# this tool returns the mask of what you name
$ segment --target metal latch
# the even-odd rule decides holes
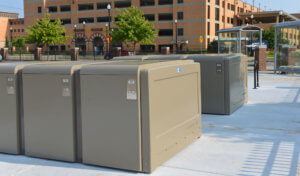
[[[15,94],[15,83],[14,78],[10,77],[8,77],[7,80],[7,93],[10,94]]]
[[[62,78],[61,82],[62,80],[62,96],[67,97],[65,96],[70,96],[71,95],[70,80],[71,79],[66,78]]]
[[[216,71],[217,73],[221,73],[222,71],[222,64],[218,63],[216,65]]]
[[[127,82],[127,100],[137,100],[137,89],[136,85],[137,87],[136,80],[134,79],[129,79]]]

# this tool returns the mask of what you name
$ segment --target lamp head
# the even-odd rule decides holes
[[[87,22],[83,21],[83,25],[87,24],[85,23]]]
[[[111,9],[111,5],[109,3],[107,6],[108,11],[109,10]]]
[[[255,18],[254,17],[253,13],[251,16],[251,19]]]
[[[280,11],[279,14],[282,15],[283,15],[283,11]]]
[[[174,21],[176,24],[178,22],[176,18]]]

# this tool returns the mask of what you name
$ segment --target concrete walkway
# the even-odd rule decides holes
[[[203,115],[203,136],[191,145],[157,169],[152,175],[159,176],[236,176],[260,175],[267,176],[271,175],[278,176],[297,176],[297,170],[299,170],[300,154],[300,77],[288,76],[261,75],[261,87],[256,90],[252,89],[253,83],[253,75],[249,73],[249,103],[230,116]],[[21,156],[15,156],[0,154],[0,176],[103,176],[148,175],[106,168],[89,166],[76,163],[69,163],[38,159]]]

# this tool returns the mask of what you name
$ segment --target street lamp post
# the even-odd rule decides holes
[[[12,34],[13,30],[11,26],[10,28],[10,32],[11,36],[10,35],[11,48],[11,55],[13,52],[13,48],[12,37],[13,39]]]
[[[106,28],[106,37],[105,35],[106,41],[106,55],[108,55],[108,47],[109,49],[108,42],[108,33],[107,29],[108,27],[108,23],[105,24]]]
[[[86,53],[87,45],[85,39],[84,40],[84,45],[85,43],[83,50],[83,54],[85,57]],[[83,23],[84,36],[85,38],[85,26],[86,22],[84,20]]]
[[[283,22],[282,21],[282,17],[283,13],[281,10],[279,13],[279,23]]]
[[[176,53],[178,53],[178,40],[177,42],[178,38],[178,31],[177,24],[178,22],[176,18],[174,22],[175,22],[176,34],[176,38],[175,36],[176,42]]]
[[[109,31],[108,38],[109,38],[108,41],[109,42],[108,45],[109,49],[108,47],[108,58],[111,59],[111,46],[110,42],[111,36],[110,32],[111,30],[111,25],[110,27],[111,23],[110,25],[111,21],[111,6],[112,5],[108,4],[107,7],[109,19],[108,28],[108,33]]]
[[[74,24],[74,38],[75,48],[77,47],[76,43],[77,45],[76,40],[76,30],[77,26],[78,25]]]

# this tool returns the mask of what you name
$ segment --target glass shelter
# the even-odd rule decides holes
[[[219,54],[226,53],[241,53],[246,55],[253,56],[255,46],[262,45],[262,30],[260,27],[253,25],[247,25],[245,26],[241,26],[227,29],[223,29],[219,31],[218,32],[218,52]]]
[[[274,26],[275,30],[275,36],[274,48],[275,52],[274,61],[274,72],[276,73],[277,71],[284,72],[300,73],[300,20],[295,21],[285,22],[284,22],[277,24]]]

